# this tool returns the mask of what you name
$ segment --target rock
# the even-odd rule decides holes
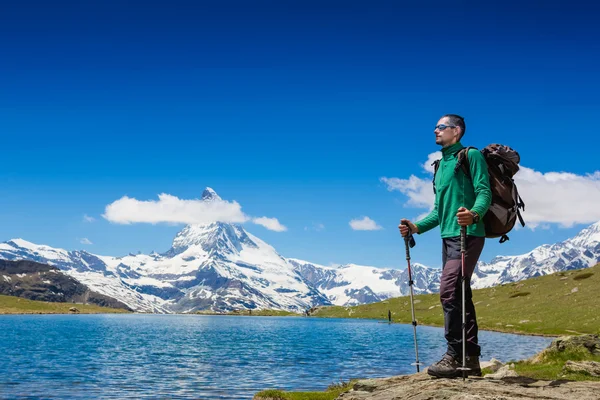
[[[70,312],[75,313],[79,313],[79,310],[75,307],[71,307],[69,310]]]
[[[564,372],[572,372],[583,373],[588,374],[595,377],[600,377],[600,362],[588,361],[577,361],[579,362],[571,361],[567,361],[564,367]]]
[[[351,391],[341,394],[336,400],[395,400],[402,399],[425,400],[535,400],[543,399],[548,400],[598,400],[600,391],[600,382],[582,382],[562,381],[558,384],[551,381],[538,381],[524,377],[508,378],[501,380],[474,378],[469,378],[463,383],[463,379],[434,379],[423,372],[413,375],[397,376],[388,378],[363,380],[356,383]]]
[[[514,369],[510,368],[511,367],[507,365],[500,367],[497,372],[490,374],[485,375],[486,380],[487,379],[492,379],[501,380],[507,378],[513,378],[518,377],[518,375]]]
[[[498,360],[494,358],[493,358],[489,361],[482,361],[480,364],[482,369],[486,368],[491,370],[493,374],[494,373],[504,366],[504,364]]]
[[[561,337],[554,340],[548,348],[561,352],[567,350],[577,351],[584,349],[594,355],[600,355],[600,336],[596,334],[589,334],[585,335]]]
[[[600,336],[597,334],[584,334],[586,335],[570,336],[565,336],[557,338],[543,351],[531,358],[530,361],[534,363],[543,362],[548,355],[555,353],[559,353],[567,351],[574,352],[582,352],[594,355],[600,355]]]

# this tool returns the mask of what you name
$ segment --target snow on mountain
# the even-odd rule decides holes
[[[118,258],[96,256],[84,251],[67,251],[63,249],[58,249],[43,245],[38,245],[22,239],[14,239],[0,244],[0,258],[11,260],[25,259],[55,266],[86,285],[92,290],[116,299],[133,309],[145,312],[163,312],[167,310],[161,305],[165,302],[158,297],[150,294],[140,293],[132,282],[132,272],[128,266],[122,263],[118,262]]]
[[[16,239],[0,244],[0,258],[13,259],[28,259],[56,266],[96,291],[119,300],[136,310],[147,312],[192,312],[198,310],[227,311],[237,309],[267,308],[303,311],[316,305],[350,305],[372,302],[408,293],[406,272],[351,264],[335,268],[284,258],[271,246],[246,231],[241,225],[216,222],[203,225],[186,225],[176,236],[169,250],[162,254],[132,254],[122,257],[101,256],[82,251],[67,251]],[[418,293],[435,291],[439,286],[439,271],[415,264],[414,269],[415,288]],[[205,188],[201,199],[208,202],[221,199],[212,188]]]
[[[287,260],[277,253],[273,247],[247,232],[239,225],[216,222],[204,225],[187,225],[174,238],[171,248],[163,254],[132,254],[122,257],[101,256],[82,251],[68,251],[31,243],[21,239],[16,239],[0,244],[0,258],[10,259],[28,259],[56,266],[96,291],[119,300],[136,310],[147,312],[190,312],[198,310],[226,311],[230,310],[262,308],[303,311],[315,305],[331,304],[326,296],[306,283]],[[211,189],[207,188],[202,195],[203,201],[214,201],[221,198]]]
[[[350,264],[334,267],[328,267],[296,259],[287,259],[309,283],[326,295],[333,304],[347,306],[374,302],[408,294],[408,274],[407,270],[388,269]],[[439,290],[440,270],[430,268],[415,263],[412,267],[415,293],[431,293]]]
[[[204,201],[209,201],[222,200],[220,196],[211,188],[210,187],[206,187],[202,194],[201,199]]]
[[[546,244],[538,247],[530,252],[519,256],[502,256],[494,258],[490,263],[480,262],[475,270],[473,280],[473,288],[479,288],[488,287],[554,273],[561,271],[590,267],[600,263],[600,221],[580,231],[578,235],[562,242],[551,245]]]
[[[123,257],[96,256],[86,252],[73,252],[37,245],[21,240],[14,240],[0,244],[0,257],[10,259],[24,258],[55,265],[95,290],[120,300],[136,310],[154,312],[210,310],[219,311],[238,309],[268,308],[303,311],[317,304],[331,304],[323,295],[306,284],[289,263],[269,245],[245,231],[241,226],[216,222],[206,225],[188,225],[175,237],[172,248],[164,254],[142,255],[130,255]]]

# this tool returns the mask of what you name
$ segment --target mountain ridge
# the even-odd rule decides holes
[[[12,296],[38,301],[91,304],[103,307],[119,308],[132,311],[129,307],[115,299],[95,292],[72,277],[63,273],[56,267],[28,260],[9,261],[0,259],[0,294]]]
[[[206,224],[189,224],[177,233],[170,248],[165,253],[133,254],[119,257],[95,255],[86,251],[69,251],[44,245],[38,245],[19,238],[0,243],[0,258],[11,260],[25,259],[53,265],[98,292],[116,299],[140,312],[191,312],[205,310],[218,312],[242,309],[275,309],[300,312],[317,305],[339,305],[348,306],[379,301],[408,294],[408,275],[406,270],[349,264],[328,267],[300,259],[283,257],[270,245],[244,229],[242,225],[220,222]],[[600,221],[582,230],[577,236],[552,245],[542,245],[525,254],[514,256],[497,256],[489,262],[479,261],[473,276],[473,288],[483,288],[565,270],[588,267],[600,262]],[[414,262],[412,266],[415,293],[433,293],[439,291],[440,270]],[[222,201],[215,191],[207,187],[202,195],[203,201],[212,202]]]

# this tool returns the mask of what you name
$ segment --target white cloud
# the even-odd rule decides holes
[[[434,173],[434,167],[431,165],[433,162],[442,158],[442,153],[441,151],[437,151],[428,155],[428,159],[427,160],[422,166],[424,170],[432,174]]]
[[[412,206],[418,208],[425,208],[432,209],[435,197],[431,179],[422,179],[412,175],[408,179],[392,178],[381,177],[380,181],[386,184],[389,191],[399,191],[408,196],[407,206]]]
[[[380,181],[386,184],[388,191],[399,191],[407,196],[408,200],[405,206],[411,206],[417,208],[425,208],[432,211],[435,198],[433,191],[432,177],[429,179],[423,179],[412,175],[407,179],[381,177]],[[435,160],[440,159],[442,155],[440,151],[438,151],[428,155],[427,161],[421,165],[422,169],[432,175],[434,171],[432,164]]]
[[[90,223],[95,221],[95,218],[87,215],[86,213],[83,217],[83,221],[86,222]]]
[[[549,224],[558,224],[564,227],[570,227],[576,224],[594,223],[600,220],[600,170],[590,174],[581,175],[565,172],[550,172],[544,173],[522,166],[514,179],[520,194],[526,206],[522,214],[528,228],[534,229],[538,227],[544,229],[549,229]],[[405,205],[429,210],[433,209],[434,197],[431,178],[421,178],[412,175],[407,179],[381,177],[381,181],[386,184],[389,191],[398,191],[406,195],[408,199]],[[423,166],[426,171],[432,173],[432,169],[428,167],[429,161],[436,159],[434,153],[429,155],[428,160]]]
[[[554,172],[542,173],[526,167],[521,167],[520,171],[516,174],[514,178],[520,194],[525,204],[525,210],[523,216],[527,225],[534,229],[539,225],[545,229],[545,224],[555,223],[567,228],[577,224],[593,223],[600,220],[600,170],[592,174],[580,175],[564,172]]]
[[[87,238],[82,238],[81,240],[80,238],[80,243],[83,244],[88,245],[92,245],[93,243]]]
[[[243,212],[240,204],[235,201],[229,202],[216,197],[207,202],[200,199],[187,200],[163,193],[158,196],[158,200],[139,200],[125,196],[106,206],[105,212],[102,216],[109,221],[118,224],[147,223],[156,224],[160,223],[175,224],[207,224],[215,222],[240,223],[251,221],[267,228],[278,232],[288,230],[275,218],[262,217],[254,219]]]
[[[279,222],[277,218],[259,217],[260,218],[255,218],[251,221],[258,225],[260,225],[270,230],[278,232],[287,231],[287,227],[286,227]]]
[[[164,223],[205,224],[219,221],[229,223],[240,223],[248,221],[249,217],[241,211],[241,206],[235,201],[231,202],[215,199],[209,202],[198,199],[189,200],[181,199],[165,193],[158,195],[159,200],[142,201],[125,196],[106,206],[104,217],[111,222],[120,224],[141,223]]]
[[[382,227],[378,225],[375,221],[366,216],[362,217],[364,218],[358,219],[354,219],[349,222],[349,224],[353,230],[365,230],[367,231],[378,230],[382,229]]]

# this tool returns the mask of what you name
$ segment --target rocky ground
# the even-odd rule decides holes
[[[539,381],[522,377],[506,377],[501,379],[469,378],[464,381],[460,379],[437,379],[429,377],[424,371],[418,374],[380,379],[364,380],[357,383],[352,391],[343,394],[337,399],[342,400],[397,400],[401,399],[422,400],[510,400],[514,399],[525,400],[529,399],[600,400],[600,382],[546,381]]]
[[[421,373],[380,379],[373,379],[358,381],[351,391],[338,396],[338,400],[397,400],[401,399],[420,400],[525,400],[529,399],[584,400],[600,400],[600,381],[540,380],[519,376],[510,365],[505,365],[495,360],[484,366],[495,372],[482,378],[452,379],[438,379],[430,377],[425,370]],[[596,335],[585,335],[583,336],[558,338],[543,352],[532,358],[532,362],[543,362],[545,356],[566,351],[577,351],[596,356],[600,354],[600,338]],[[583,371],[586,375],[600,377],[600,363],[592,361],[566,361],[565,372],[574,372]]]

